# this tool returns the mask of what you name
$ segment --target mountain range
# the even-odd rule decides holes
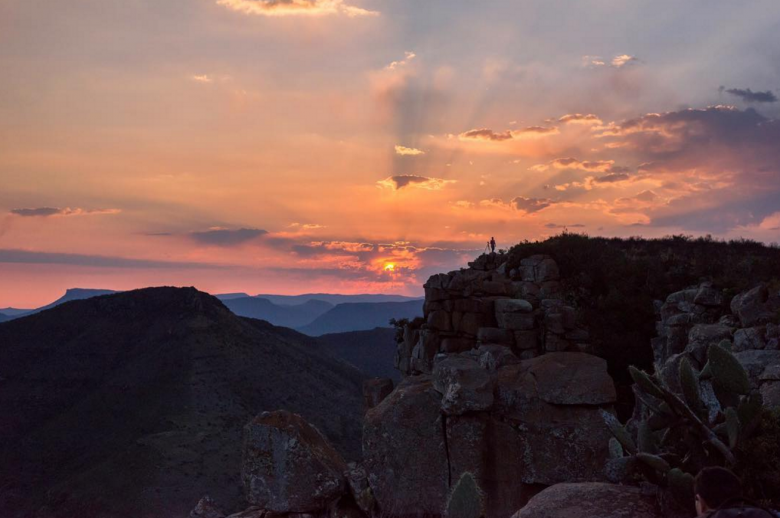
[[[318,317],[311,323],[299,328],[302,333],[313,336],[351,331],[371,330],[377,327],[390,327],[389,321],[393,318],[397,319],[406,318],[412,319],[423,315],[423,300],[412,300],[404,302],[348,303],[340,304]]]
[[[392,318],[412,318],[422,315],[422,299],[393,295],[371,294],[348,295],[334,294],[308,294],[291,296],[283,295],[264,295],[250,296],[243,292],[215,295],[227,307],[239,316],[264,320],[275,325],[297,329],[306,334],[313,336],[331,333],[371,330],[377,327],[390,328],[389,321]],[[82,300],[97,296],[118,293],[112,290],[72,288],[56,301],[39,308],[30,310],[11,308],[0,309],[0,322],[11,320],[43,311],[73,300]]]
[[[241,428],[256,414],[282,408],[298,413],[318,427],[348,459],[359,457],[362,410],[361,385],[364,375],[358,369],[329,355],[316,339],[261,321],[238,317],[214,297],[191,288],[151,288],[70,302],[0,325],[0,516],[12,518],[36,515],[58,517],[111,515],[119,517],[184,516],[206,492],[228,507],[242,508],[243,500],[237,467],[241,462]]]

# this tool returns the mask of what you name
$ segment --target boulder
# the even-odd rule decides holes
[[[714,345],[719,343],[723,340],[731,340],[734,329],[720,324],[696,324],[690,331],[688,338],[688,343],[684,349],[702,365],[706,362],[707,351],[710,345]]]
[[[613,381],[607,371],[607,362],[599,357],[583,353],[549,353],[528,361],[524,365],[529,373],[534,377],[536,384],[537,396],[542,400],[548,403],[562,405],[608,405],[616,402],[616,393]]]
[[[763,399],[763,403],[765,407],[776,409],[780,408],[780,381],[769,381],[761,384],[760,393]]]
[[[546,281],[554,281],[559,279],[559,270],[556,262],[550,256],[544,255],[534,255],[521,260],[520,269],[523,281],[529,281],[539,283]]]
[[[503,299],[495,301],[495,313],[529,313],[533,311],[533,307],[528,301],[521,299]]]
[[[351,494],[356,505],[360,508],[363,513],[370,516],[376,503],[368,479],[368,474],[364,467],[355,463],[350,463],[345,474]]]
[[[610,409],[615,393],[603,360],[581,353],[552,353],[514,365],[499,368],[494,412],[517,431],[513,448],[520,452],[522,463],[521,482],[528,484],[552,484],[575,480],[604,480],[604,466],[608,456],[609,433],[600,414],[602,408]]]
[[[476,340],[471,338],[457,337],[447,337],[442,339],[440,348],[442,352],[449,353],[461,353],[475,348],[477,344]]]
[[[486,327],[478,329],[477,338],[480,343],[489,344],[498,344],[510,346],[514,344],[514,335],[512,331],[500,328]]]
[[[512,518],[580,518],[584,517],[603,518],[662,518],[662,514],[657,511],[654,496],[645,494],[637,487],[592,482],[590,483],[566,483],[554,485],[544,490],[532,498],[527,505],[518,511]]]
[[[484,344],[479,347],[477,351],[479,355],[479,363],[481,367],[490,371],[495,371],[499,368],[508,365],[517,364],[521,362],[520,358],[515,355],[509,347],[496,344]]]
[[[455,356],[451,356],[435,364],[433,371],[433,387],[442,394],[441,408],[448,415],[459,415],[470,412],[487,410],[493,405],[494,399],[493,391],[494,387],[494,379],[488,371],[481,366],[478,362],[471,359]]]
[[[224,518],[225,514],[209,496],[204,496],[190,513],[188,518]]]
[[[757,327],[745,328],[737,330],[734,335],[733,351],[736,352],[758,349],[764,349],[767,345],[765,336],[766,328],[765,326],[759,326]]]
[[[363,381],[363,389],[364,405],[365,409],[369,409],[375,407],[391,393],[392,393],[394,386],[392,379],[386,378],[374,378]]]
[[[539,346],[539,334],[537,330],[518,330],[513,332],[514,338],[515,348],[522,351],[522,350],[537,349]]]
[[[506,329],[515,331],[520,330],[530,330],[535,328],[535,317],[533,313],[497,313],[496,317],[499,327]]]
[[[449,488],[448,454],[444,433],[444,416],[441,411],[441,394],[435,390],[430,376],[411,376],[401,382],[394,392],[379,405],[367,412],[364,423],[363,444],[363,461],[371,488],[378,505],[380,515],[397,516],[440,515],[445,504]]]
[[[749,350],[735,353],[735,356],[740,362],[747,372],[753,386],[759,386],[760,377],[768,367],[780,365],[780,351],[774,350]]]
[[[436,310],[431,312],[428,316],[427,321],[428,326],[439,331],[450,331],[452,328],[451,318],[450,313],[444,310]]]
[[[342,458],[319,431],[298,415],[285,411],[263,412],[244,427],[243,457],[241,474],[246,497],[249,502],[266,510],[285,513],[298,512],[311,512],[325,509],[345,492],[346,486],[344,476],[347,466]]]
[[[724,303],[723,293],[720,291],[715,289],[709,284],[705,283],[700,286],[693,300],[694,304],[710,307],[721,307]]]
[[[767,322],[773,315],[767,311],[766,304],[769,297],[769,293],[768,288],[764,283],[745,292],[736,295],[732,300],[730,306],[732,313],[739,318],[743,327],[751,327],[761,323]]]

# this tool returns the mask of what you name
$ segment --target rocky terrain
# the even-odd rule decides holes
[[[615,485],[615,443],[608,423],[615,422],[616,384],[608,369],[611,348],[603,343],[604,331],[592,334],[586,308],[572,295],[571,284],[554,258],[540,253],[515,258],[510,255],[483,255],[464,269],[431,277],[425,285],[424,318],[402,321],[394,363],[404,377],[396,386],[389,380],[369,380],[363,385],[367,412],[364,420],[362,462],[347,464],[305,420],[284,411],[262,414],[245,428],[243,483],[250,508],[234,517],[320,516],[445,517],[462,478],[473,477],[479,490],[471,494],[486,517],[644,516],[688,516],[685,506],[670,506],[667,488],[630,478],[629,485]],[[762,395],[767,410],[778,406],[776,395],[780,365],[777,328],[780,292],[764,282],[734,295],[708,280],[671,293],[649,305],[648,315],[656,315],[655,338],[644,343],[647,353],[656,359],[668,389],[682,391],[677,375],[680,358],[688,358],[696,372],[704,371],[708,347],[726,342],[750,380],[751,389]],[[216,501],[204,498],[191,516],[225,517]],[[305,482],[312,470],[318,474],[313,481]],[[636,420],[630,432],[637,441]],[[291,495],[306,497],[291,501]]]
[[[725,461],[742,475],[752,496],[774,506],[780,503],[780,389],[780,265],[777,251],[749,243],[723,244],[706,240],[610,241],[564,235],[549,242],[520,244],[507,254],[482,255],[463,269],[430,277],[421,316],[398,319],[396,329],[374,330],[351,346],[354,333],[314,338],[261,321],[238,319],[212,298],[188,289],[183,300],[155,305],[162,319],[147,320],[116,347],[153,360],[143,382],[130,382],[129,371],[105,337],[118,321],[131,328],[140,316],[132,298],[101,297],[0,326],[0,345],[21,336],[15,326],[31,321],[24,333],[36,356],[19,346],[0,349],[0,360],[16,366],[0,374],[15,390],[0,396],[12,424],[0,429],[1,437],[16,437],[13,447],[1,452],[11,467],[0,484],[1,503],[23,512],[36,509],[40,517],[69,515],[76,494],[80,503],[120,498],[108,475],[114,469],[122,473],[124,499],[139,517],[164,509],[173,517],[210,518],[311,518],[511,517],[534,518],[578,516],[662,518],[691,516],[690,473],[698,466]],[[112,456],[80,444],[77,456],[65,457],[79,441],[54,432],[80,430],[93,441],[109,422],[131,424],[132,432],[112,432],[106,445]],[[153,386],[166,387],[172,395],[200,388],[189,396],[183,415],[166,409],[166,425],[144,417],[153,408],[167,408],[168,400],[143,399]],[[80,370],[79,364],[104,355],[113,351],[100,383]],[[346,358],[358,368],[380,375],[382,361],[397,368],[397,375],[366,379],[325,352]],[[21,504],[26,491],[47,487],[46,505]],[[231,390],[211,378],[185,377],[222,366]],[[187,368],[190,356],[168,358],[162,352],[196,349],[205,360]],[[79,311],[46,327],[32,320],[72,308]],[[121,511],[83,507],[80,516],[124,516]],[[100,386],[131,393],[105,400]],[[370,342],[392,337],[395,345],[380,348]],[[16,474],[26,461],[36,468],[27,475]],[[72,398],[70,385],[81,387],[85,397]],[[97,318],[103,325],[86,327],[78,322]],[[59,420],[72,413],[87,424]],[[41,379],[57,381],[41,393]],[[259,362],[248,351],[268,351]],[[169,379],[187,379],[186,389]],[[70,409],[55,416],[53,405]],[[121,306],[102,302],[123,299]]]
[[[192,289],[153,288],[66,303],[53,309],[0,325],[0,516],[11,518],[25,516],[54,517],[93,516],[134,517],[185,516],[205,492],[211,494],[230,509],[244,507],[240,481],[242,430],[246,423],[263,411],[284,408],[301,415],[318,427],[346,460],[360,458],[362,405],[361,388],[362,373],[318,350],[314,342],[300,341],[298,332],[236,317],[215,298]]]

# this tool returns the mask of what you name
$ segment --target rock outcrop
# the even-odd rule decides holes
[[[679,392],[678,368],[681,360],[686,357],[697,370],[703,369],[707,361],[707,351],[710,346],[726,340],[749,375],[752,387],[760,390],[766,406],[775,407],[780,406],[780,312],[780,293],[772,293],[764,283],[733,297],[728,305],[723,292],[714,288],[710,282],[668,295],[664,302],[656,302],[660,319],[657,325],[658,337],[653,340],[653,349],[656,362],[661,368],[661,376],[670,388]]]
[[[528,504],[516,513],[512,518],[576,518],[587,517],[610,518],[660,518],[664,515],[657,510],[655,496],[645,494],[638,488],[634,487],[600,483],[565,483],[549,487],[531,499]]]
[[[486,254],[469,264],[470,268],[432,276],[425,284],[424,324],[418,328],[407,328],[397,350],[395,365],[405,375],[432,373],[435,356],[439,353],[456,354],[486,346],[507,346],[519,359],[530,359],[546,352],[565,351],[588,351],[588,331],[577,324],[576,311],[562,300],[558,266],[550,256],[536,255],[523,259],[518,268],[507,271],[505,255],[499,254]]]
[[[451,487],[465,471],[474,473],[484,493],[489,516],[509,516],[542,487],[566,481],[604,479],[603,470],[608,454],[609,435],[598,409],[610,409],[615,399],[615,390],[604,360],[588,354],[572,352],[552,353],[490,369],[480,365],[478,353],[470,352],[437,357],[432,375],[408,376],[387,399],[367,413],[364,431],[364,463],[380,512],[387,516],[403,516],[413,514],[440,515]]]
[[[291,513],[314,512],[325,509],[345,492],[346,482],[344,474],[347,469],[346,463],[320,432],[297,415],[285,411],[265,412],[247,424],[244,430],[244,449],[241,475],[247,500],[262,509],[279,513]]]

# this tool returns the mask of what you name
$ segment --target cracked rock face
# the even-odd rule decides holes
[[[247,500],[262,509],[282,513],[301,513],[322,510],[345,492],[346,486],[344,474],[347,469],[346,463],[319,431],[296,414],[285,411],[263,412],[244,428],[244,449],[242,465],[242,479]]]
[[[615,398],[615,390],[604,360],[587,354],[570,352],[553,353],[529,360],[491,367],[490,361],[480,366],[479,353],[470,352],[437,359],[433,375],[408,376],[389,397],[367,414],[364,429],[364,462],[379,511],[384,516],[441,515],[449,490],[465,470],[474,473],[485,493],[488,516],[509,516],[537,492],[539,486],[574,480],[603,480],[608,450],[609,434],[599,413],[600,408],[610,410]]]

